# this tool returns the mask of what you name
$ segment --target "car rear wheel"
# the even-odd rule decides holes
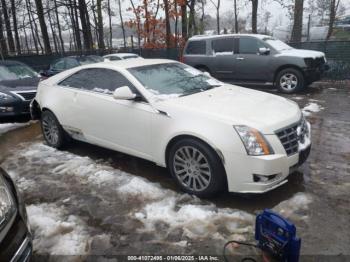
[[[224,189],[225,183],[225,172],[221,160],[217,155],[215,151],[207,145],[199,140],[190,138],[186,138],[175,143],[169,152],[168,166],[172,175],[183,190],[188,193],[196,195],[200,197],[207,197],[215,195]]]
[[[48,111],[44,111],[42,114],[41,121],[41,126],[43,134],[45,140],[49,146],[57,148],[61,148],[65,145],[66,145],[69,139],[68,140],[68,136],[66,133],[63,129],[56,117],[52,112]]]
[[[293,68],[286,68],[288,69],[281,70],[278,74],[276,78],[276,85],[280,92],[285,93],[292,93],[297,92],[301,90],[305,87],[305,82],[303,74],[298,70]]]

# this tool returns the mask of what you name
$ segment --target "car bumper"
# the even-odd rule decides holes
[[[296,170],[301,165],[305,162],[309,155],[311,147],[311,143],[303,150],[295,154],[288,156],[285,154],[277,154],[265,156],[231,156],[236,160],[232,161],[226,161],[225,166],[228,183],[228,188],[229,192],[244,193],[264,193],[272,190],[288,182],[288,176]],[[267,181],[259,181],[259,178],[262,178]]]
[[[7,103],[0,103],[0,118],[3,117],[9,117],[25,115],[29,115],[30,113],[30,109],[29,104],[30,106],[30,101],[13,101],[15,102]]]
[[[308,68],[304,69],[304,74],[305,78],[308,83],[314,82],[320,80],[324,72],[329,70],[329,65],[327,64],[323,64],[323,65],[316,68]]]

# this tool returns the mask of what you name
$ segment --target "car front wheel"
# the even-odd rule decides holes
[[[213,149],[199,140],[188,138],[186,138],[175,143],[171,149],[169,154],[168,165],[172,175],[182,189],[188,193],[196,195],[200,197],[209,197],[218,193],[224,189],[225,183],[225,172],[221,160]]]
[[[41,126],[43,134],[45,140],[49,146],[57,148],[61,148],[67,143],[68,139],[67,135],[60,124],[56,117],[52,112],[48,111],[44,111],[42,114],[41,121]]]
[[[281,70],[278,74],[276,78],[276,85],[280,92],[285,93],[293,93],[297,92],[301,90],[305,87],[305,82],[303,74],[298,70],[293,68],[286,68],[288,69]]]

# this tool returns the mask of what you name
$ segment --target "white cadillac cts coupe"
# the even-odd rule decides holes
[[[273,189],[287,182],[287,176],[299,165],[305,161],[310,151],[310,125],[304,118],[297,104],[282,97],[223,83],[189,66],[171,60],[144,60],[107,62],[79,67],[66,71],[41,82],[35,99],[31,105],[32,117],[41,119],[43,135],[48,145],[58,148],[62,147],[72,138],[122,152],[152,161],[161,166],[167,167],[181,188],[187,192],[201,196],[209,196],[227,189],[231,192],[252,193],[262,193]]]

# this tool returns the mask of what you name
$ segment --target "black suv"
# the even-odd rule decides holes
[[[282,93],[292,93],[301,90],[313,82],[319,80],[323,72],[328,69],[326,62],[325,54],[321,52],[308,50],[295,49],[283,42],[270,36],[254,34],[229,34],[229,35],[195,36],[189,39],[184,49],[182,60],[183,62],[201,70],[208,72],[217,78],[231,80],[237,83],[268,84],[274,84]]]
[[[29,261],[32,253],[32,240],[29,228],[26,210],[23,202],[12,180],[4,170],[0,168],[0,261],[21,262]]]
[[[29,105],[31,100],[35,97],[37,89],[38,84],[40,80],[39,74],[32,69],[26,65],[20,62],[14,61],[8,61],[0,61],[0,119],[6,117],[11,117],[23,115],[29,115]]]

